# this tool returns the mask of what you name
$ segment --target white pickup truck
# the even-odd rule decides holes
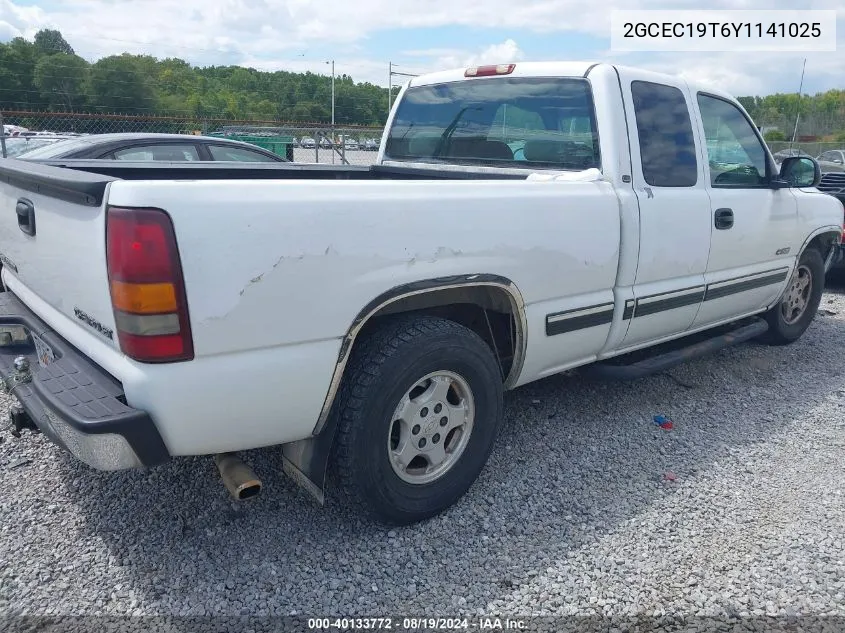
[[[389,117],[375,166],[122,163],[118,161],[0,161],[0,248],[6,292],[0,294],[0,375],[19,402],[10,413],[16,428],[36,427],[95,469],[154,466],[179,455],[216,455],[224,481],[236,496],[249,496],[261,486],[236,452],[281,444],[286,471],[322,501],[327,466],[333,468],[350,499],[386,523],[409,523],[437,514],[465,494],[484,466],[503,419],[503,391],[582,365],[605,376],[636,377],[753,337],[781,345],[798,340],[813,319],[844,228],[842,203],[818,191],[819,167],[811,158],[787,158],[778,170],[753,121],[731,96],[675,77],[606,64],[564,62],[513,64],[455,70],[414,78],[403,89]]]

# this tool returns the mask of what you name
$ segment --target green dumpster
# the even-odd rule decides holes
[[[273,135],[257,135],[246,133],[214,132],[208,135],[211,136],[222,137],[230,139],[249,143],[268,150],[280,156],[285,156],[289,161],[294,161],[294,153],[293,136]]]

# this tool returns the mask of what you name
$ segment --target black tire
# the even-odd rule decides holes
[[[824,262],[821,254],[816,248],[807,248],[800,256],[797,267],[803,267],[810,272],[811,278],[808,300],[806,307],[797,320],[791,323],[787,322],[782,311],[783,299],[789,295],[789,281],[784,297],[763,316],[769,324],[769,330],[760,338],[764,342],[771,345],[784,345],[792,343],[799,339],[809,326],[816,314],[824,290],[825,280]]]
[[[403,316],[384,324],[355,345],[334,412],[338,417],[338,429],[334,449],[334,466],[346,497],[376,520],[387,524],[402,525],[417,522],[442,512],[465,494],[480,474],[491,452],[503,419],[503,385],[499,366],[489,346],[473,331],[452,321],[428,316]],[[463,449],[450,468],[431,483],[409,483],[398,476],[391,464],[388,439],[394,426],[393,413],[400,401],[415,384],[431,373],[441,371],[451,372],[460,376],[469,387],[475,407],[474,421]]]

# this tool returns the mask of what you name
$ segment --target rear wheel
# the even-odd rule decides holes
[[[342,485],[349,496],[379,521],[396,524],[412,523],[437,514],[457,501],[478,477],[492,449],[503,416],[501,371],[491,349],[474,331],[440,317],[400,317],[371,334],[355,348],[336,409],[339,420],[335,462]]]
[[[808,248],[801,255],[780,302],[769,310],[764,316],[769,324],[769,330],[761,338],[769,344],[780,345],[792,343],[800,338],[809,326],[816,314],[823,293],[825,276],[824,263],[821,254],[814,248]]]

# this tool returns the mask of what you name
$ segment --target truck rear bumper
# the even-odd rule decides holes
[[[117,470],[156,465],[166,461],[171,457],[151,417],[146,412],[126,406],[123,388],[119,382],[48,327],[12,293],[0,292],[0,373],[7,390],[13,394],[34,423],[47,437],[93,468],[104,470]],[[36,339],[41,349],[37,352]]]

